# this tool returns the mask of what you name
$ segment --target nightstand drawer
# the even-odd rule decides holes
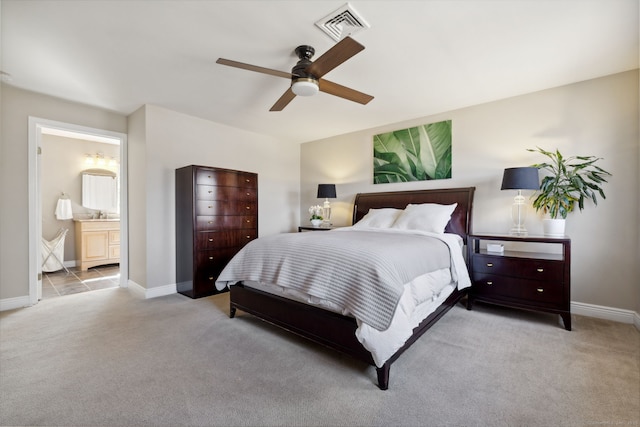
[[[520,277],[532,280],[553,280],[562,281],[564,272],[564,263],[560,262],[547,260],[510,257],[495,256],[476,254],[473,259],[473,268],[474,272],[502,275],[514,277]]]
[[[522,279],[518,279],[510,277],[473,272],[473,292],[475,297],[504,297],[515,300],[520,300],[524,303],[528,301],[539,303],[547,303],[555,306],[562,301],[563,291],[563,286],[561,282],[543,282],[532,280]]]

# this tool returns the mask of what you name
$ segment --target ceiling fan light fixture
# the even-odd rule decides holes
[[[318,93],[319,89],[318,82],[316,79],[310,78],[299,78],[294,80],[291,87],[293,93],[299,96],[312,96]]]

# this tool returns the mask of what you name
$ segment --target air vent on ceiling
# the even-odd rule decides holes
[[[350,36],[363,29],[371,28],[370,26],[355,10],[348,2],[346,4],[315,23],[320,29],[337,42],[346,36]]]

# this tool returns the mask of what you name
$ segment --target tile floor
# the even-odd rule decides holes
[[[67,295],[115,287],[119,286],[120,274],[120,269],[119,264],[112,264],[91,268],[86,271],[81,271],[75,267],[69,268],[69,274],[64,270],[53,272],[43,272],[42,289],[42,299],[52,298]]]

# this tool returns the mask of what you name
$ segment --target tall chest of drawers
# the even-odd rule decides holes
[[[257,174],[248,172],[201,166],[192,165],[176,169],[176,280],[178,292],[192,298],[199,298],[217,293],[214,282],[228,262],[241,248],[258,235],[258,192]]]
[[[468,298],[467,308],[471,309],[475,301],[479,301],[518,308],[554,313],[560,315],[567,330],[571,330],[570,297],[570,277],[571,240],[565,236],[561,238],[528,236],[523,237],[483,234],[468,235],[468,259],[472,285]],[[515,250],[506,250],[502,253],[487,251],[481,247],[481,241],[530,245],[537,249],[552,246],[558,247],[559,251],[550,250],[542,252]]]

